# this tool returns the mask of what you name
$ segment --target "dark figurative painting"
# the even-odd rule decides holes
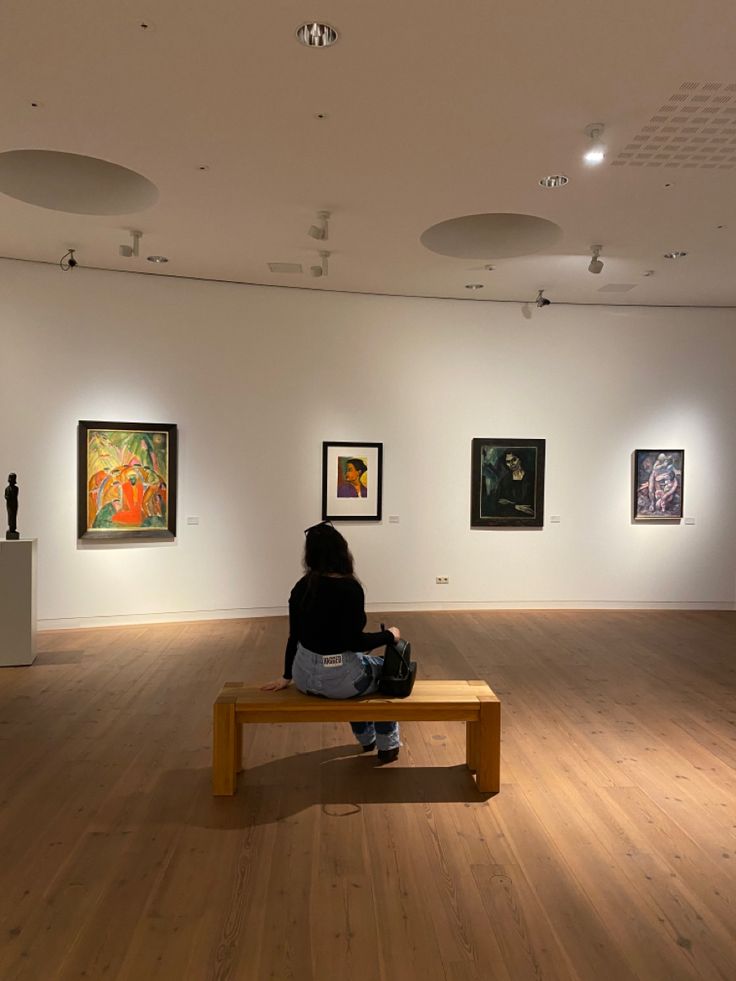
[[[173,539],[176,534],[176,488],[177,430],[176,425],[98,422],[81,421],[78,430],[78,537],[85,540],[132,541],[143,539]]]
[[[638,449],[634,451],[634,476],[633,517],[635,521],[654,520],[681,520],[683,515],[683,494],[684,450]]]
[[[353,520],[376,521],[381,520],[382,474],[382,443],[371,443],[323,442],[322,494],[322,520]]]
[[[545,439],[523,439],[477,438],[472,440],[472,460],[471,527],[542,527],[544,518],[544,489]]]

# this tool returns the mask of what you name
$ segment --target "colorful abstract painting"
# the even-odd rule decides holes
[[[684,450],[661,450],[639,449],[634,451],[634,479],[633,516],[635,521],[652,520],[681,520],[683,515],[683,496]]]
[[[471,478],[472,482],[471,507],[471,527],[543,527],[544,511],[545,439],[525,439],[477,438],[472,440]]]
[[[380,520],[382,503],[382,443],[367,443],[355,444],[344,442],[323,442],[322,506],[322,520]]]
[[[85,421],[79,423],[79,492],[78,513],[80,538],[114,540],[136,540],[140,538],[174,538],[176,533],[176,426],[167,424],[103,423]]]

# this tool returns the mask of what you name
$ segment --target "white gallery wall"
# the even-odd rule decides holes
[[[299,571],[304,528],[320,519],[322,440],[384,442],[384,520],[380,523],[344,524],[372,609],[547,607],[678,607],[734,609],[736,597],[736,440],[736,310],[553,305],[542,311],[512,303],[415,299],[222,284],[80,269],[67,274],[52,266],[4,260],[0,262],[0,477],[16,469],[21,487],[19,526],[22,536],[39,538],[39,617],[44,627],[281,613]],[[79,544],[76,537],[76,430],[79,419],[176,423],[179,427],[179,534],[175,543]],[[541,529],[470,529],[470,466],[472,437],[547,439],[545,527]],[[631,523],[633,449],[685,448],[684,511],[694,524]]]

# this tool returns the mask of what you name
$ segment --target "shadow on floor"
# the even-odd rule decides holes
[[[39,651],[34,662],[34,666],[57,666],[71,664],[79,664],[90,656],[83,650],[67,650],[65,651],[57,651],[51,652]]]
[[[211,797],[210,769],[172,770],[162,773],[157,791],[169,799],[182,799],[188,786],[196,800],[191,810],[178,818],[186,823],[213,829],[230,829],[271,823],[288,818],[318,804],[328,816],[341,817],[359,813],[363,805],[375,804],[430,803],[483,803],[495,795],[479,793],[471,774],[464,764],[448,767],[415,767],[399,764],[377,767],[375,754],[356,753],[355,747],[351,745],[323,749],[274,760],[250,768],[239,774],[235,797]]]

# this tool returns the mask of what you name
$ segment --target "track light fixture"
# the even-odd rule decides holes
[[[591,260],[588,266],[588,271],[593,274],[599,274],[603,269],[604,265],[603,261],[599,258],[602,248],[601,244],[591,246],[592,255]]]
[[[317,223],[310,226],[308,233],[311,237],[319,241],[324,241],[328,240],[329,234],[329,229],[328,224],[330,217],[330,212],[326,210],[321,210],[317,212]]]
[[[605,127],[603,123],[593,123],[586,127],[585,132],[590,141],[590,145],[584,156],[584,161],[589,165],[594,166],[602,163],[605,157],[605,148],[601,140]]]
[[[79,264],[75,256],[75,249],[69,249],[62,257],[59,261],[60,268],[64,271],[72,270]]]
[[[538,308],[543,308],[550,305],[552,301],[543,296],[545,290],[541,289],[538,292],[537,297],[535,303]]]
[[[142,237],[142,231],[132,230],[130,232],[132,245],[122,244],[119,247],[119,255],[126,258],[137,257],[139,256],[139,244]]]
[[[321,265],[314,265],[310,267],[310,275],[316,278],[328,276],[328,260],[330,255],[330,251],[323,250],[319,253],[321,260]]]

